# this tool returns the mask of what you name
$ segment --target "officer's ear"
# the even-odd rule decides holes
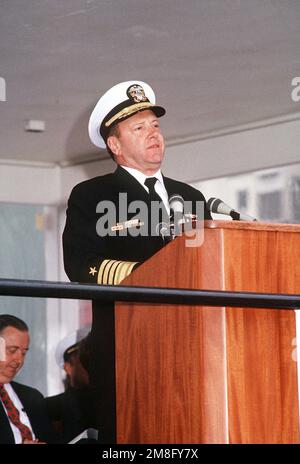
[[[67,375],[70,376],[72,374],[73,368],[72,364],[70,362],[66,361],[65,363],[64,361],[64,369]]]
[[[108,147],[110,150],[114,155],[115,156],[119,156],[120,154],[120,142],[118,138],[114,135],[112,135],[108,137],[106,142]]]

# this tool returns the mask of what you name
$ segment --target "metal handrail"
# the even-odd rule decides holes
[[[253,308],[286,309],[288,310],[300,308],[300,295],[290,294],[257,293],[253,292],[234,292],[214,290],[200,290],[176,288],[147,287],[141,286],[120,286],[57,282],[33,280],[9,279],[0,279],[0,295],[24,297],[56,298],[69,299],[99,300],[112,302],[118,301],[152,303],[163,304],[200,305],[216,307],[226,306],[230,307]]]

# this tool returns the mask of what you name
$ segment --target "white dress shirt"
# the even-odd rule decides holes
[[[15,406],[18,410],[20,415],[20,421],[29,428],[32,434],[33,439],[35,439],[36,438],[33,431],[30,421],[19,398],[14,390],[10,384],[4,384],[4,387],[10,398]],[[14,437],[16,445],[17,444],[21,444],[22,442],[22,437],[20,431],[11,421],[7,415]],[[3,407],[6,413],[7,414],[5,406],[3,404]]]
[[[130,174],[143,186],[145,190],[149,193],[149,191],[148,187],[144,184],[145,180],[149,177],[155,177],[157,178],[157,182],[155,184],[154,188],[157,194],[160,196],[167,211],[169,215],[170,213],[170,208],[167,191],[165,187],[161,170],[158,170],[156,173],[151,176],[147,176],[141,172],[133,168],[132,168],[125,166],[120,166],[124,169]]]

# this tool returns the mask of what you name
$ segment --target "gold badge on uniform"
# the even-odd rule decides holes
[[[146,97],[144,89],[140,85],[136,84],[134,84],[127,89],[127,94],[129,98],[133,99],[133,101],[137,103],[142,102],[148,101],[148,98]]]

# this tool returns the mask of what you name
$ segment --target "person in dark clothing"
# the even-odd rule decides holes
[[[88,362],[88,354],[84,348],[80,348],[81,344],[86,346],[84,338],[82,340],[72,344],[65,349],[61,356],[58,353],[58,359],[59,363],[64,369],[67,375],[65,382],[65,392],[45,399],[48,413],[63,443],[68,443],[83,432],[97,426],[95,414],[95,406],[89,386],[89,376],[88,371],[81,361],[80,356],[80,349],[83,354],[86,366]],[[71,334],[62,341],[58,348],[65,344],[65,340],[71,342],[75,341],[75,335]],[[87,443],[82,440],[78,443]]]
[[[143,81],[128,81],[116,85],[107,91],[99,100],[91,115],[89,123],[89,134],[93,143],[100,148],[106,148],[118,166],[115,172],[85,181],[74,187],[69,198],[65,228],[63,234],[64,264],[66,272],[71,281],[104,284],[118,284],[138,266],[162,248],[168,242],[161,234],[162,225],[170,223],[170,209],[169,198],[177,194],[184,203],[184,217],[190,216],[199,220],[211,218],[205,199],[202,193],[189,185],[164,176],[161,171],[165,148],[164,138],[159,125],[159,118],[165,114],[165,109],[155,104],[155,96],[151,87]],[[91,335],[91,359],[90,366],[91,384],[97,402],[99,437],[103,443],[114,443],[116,439],[115,406],[115,358],[114,335],[114,307],[104,302],[93,301],[93,319]]]

